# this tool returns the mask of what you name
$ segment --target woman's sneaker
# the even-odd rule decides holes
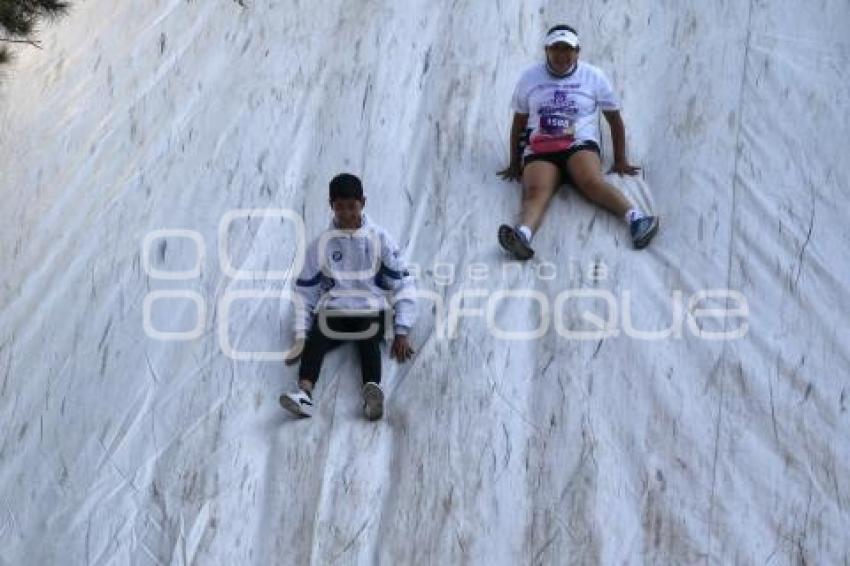
[[[279,400],[282,407],[288,410],[298,416],[303,417],[312,417],[314,405],[311,396],[302,389],[294,393],[288,393],[281,395]]]
[[[499,227],[498,234],[498,238],[500,245],[517,259],[524,261],[530,259],[534,256],[534,250],[531,248],[530,243],[524,234],[516,228],[508,225],[503,224]]]
[[[633,241],[634,249],[641,249],[647,246],[658,231],[659,222],[657,216],[646,216],[632,221],[630,225],[630,230]]]
[[[383,410],[384,394],[378,383],[372,382],[368,382],[363,386],[364,408],[364,415],[368,420],[373,421],[381,419],[383,415]]]

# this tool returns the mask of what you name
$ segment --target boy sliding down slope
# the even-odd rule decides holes
[[[381,377],[381,356],[379,347],[385,335],[385,319],[391,316],[395,335],[390,354],[402,363],[414,355],[407,336],[415,318],[415,302],[412,296],[413,282],[402,262],[398,247],[382,228],[370,221],[363,211],[366,202],[360,180],[355,175],[341,174],[332,179],[329,186],[330,202],[334,217],[330,227],[308,247],[304,266],[295,288],[302,303],[296,313],[295,328],[297,343],[286,363],[290,365],[300,360],[298,391],[281,395],[280,402],[283,407],[300,416],[311,416],[314,405],[312,394],[325,354],[344,342],[354,342],[359,352],[363,382],[364,414],[368,420],[379,420],[383,414],[383,392],[380,387]],[[395,294],[395,301],[387,300],[391,291]]]

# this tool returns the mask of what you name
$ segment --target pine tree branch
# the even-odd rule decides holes
[[[0,42],[12,43],[21,44],[27,44],[35,47],[39,49],[43,49],[40,41],[35,40],[23,39],[20,40],[8,38],[0,38]]]

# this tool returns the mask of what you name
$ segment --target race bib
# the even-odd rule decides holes
[[[575,141],[575,129],[573,123],[568,117],[561,115],[550,115],[546,116],[541,116],[540,126],[536,132],[531,135],[529,142],[529,147],[534,154],[563,152],[569,149]]]
[[[572,126],[572,121],[566,115],[560,114],[550,114],[541,116],[540,121],[540,130],[544,133],[550,135],[562,135],[570,130]]]

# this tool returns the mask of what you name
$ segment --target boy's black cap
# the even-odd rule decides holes
[[[361,180],[355,175],[347,173],[343,173],[334,177],[329,184],[329,195],[331,202],[340,199],[347,199],[351,198],[363,200],[363,190]]]

